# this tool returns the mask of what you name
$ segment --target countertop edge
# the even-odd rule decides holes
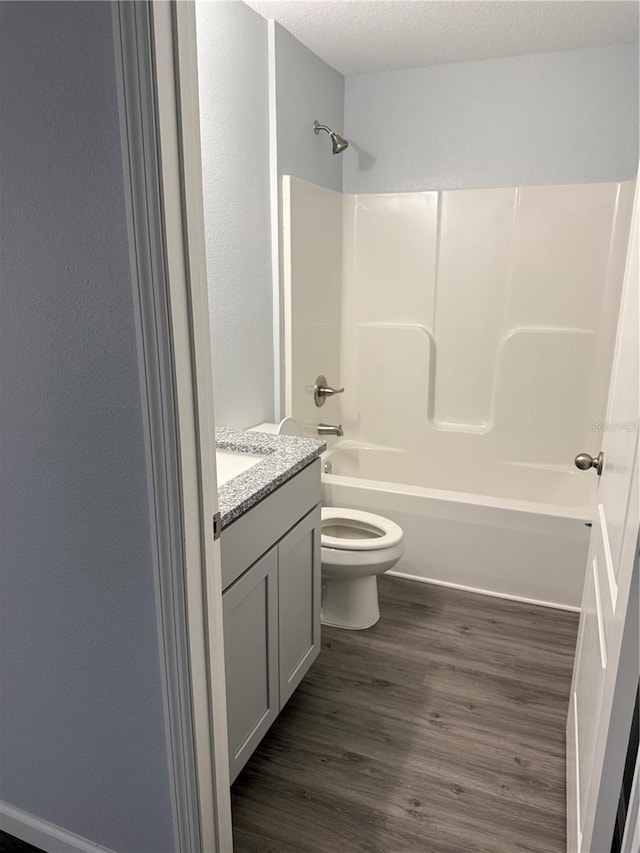
[[[215,433],[216,449],[242,453],[265,454],[265,459],[246,471],[218,487],[218,501],[222,529],[228,526],[315,460],[326,448],[326,442],[320,439],[292,436],[281,436],[268,433],[254,432],[217,427]]]

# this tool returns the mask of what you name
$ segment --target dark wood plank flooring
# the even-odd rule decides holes
[[[492,853],[563,853],[565,848],[565,725],[578,620],[574,614],[384,576],[380,580],[381,621],[363,633],[323,628],[323,652],[232,787],[235,853]]]

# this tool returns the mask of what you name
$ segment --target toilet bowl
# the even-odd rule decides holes
[[[322,604],[321,619],[323,624],[355,630],[365,629],[374,625],[380,618],[377,588],[377,576],[393,567],[404,553],[403,532],[399,525],[381,516],[358,510],[323,506],[321,513]]]

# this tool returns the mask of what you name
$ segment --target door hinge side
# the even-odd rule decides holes
[[[220,512],[216,512],[213,517],[213,535],[214,541],[220,540],[221,532],[221,517]]]

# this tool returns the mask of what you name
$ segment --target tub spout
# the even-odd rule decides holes
[[[319,435],[331,435],[342,436],[344,435],[342,425],[333,425],[321,423],[317,426],[317,431]]]

